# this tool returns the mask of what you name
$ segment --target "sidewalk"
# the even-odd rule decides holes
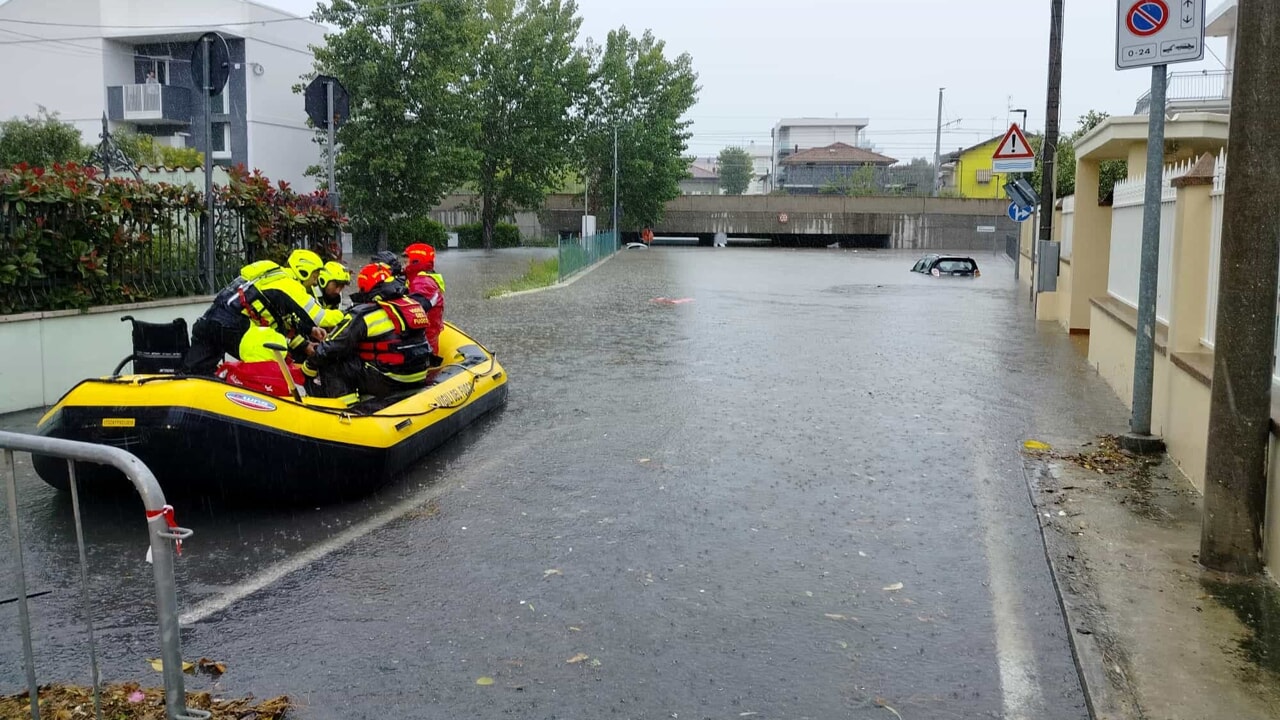
[[[1272,581],[1232,582],[1197,565],[1201,496],[1169,460],[1146,462],[1112,451],[1112,444],[1102,439],[1089,447],[1027,453],[1024,469],[1043,529],[1048,554],[1063,601],[1078,666],[1096,719],[1158,718],[1162,720],[1265,719],[1280,717],[1280,590]]]

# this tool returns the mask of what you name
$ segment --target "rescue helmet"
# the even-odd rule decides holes
[[[290,269],[298,281],[307,284],[324,266],[324,262],[318,254],[310,250],[300,249],[292,252],[287,261]]]
[[[403,269],[399,259],[395,254],[387,250],[376,252],[371,258],[371,262],[384,265],[388,268],[393,276],[402,274]]]
[[[362,268],[357,279],[357,284],[360,292],[366,294],[371,293],[381,285],[394,279],[390,271],[385,265],[378,263],[372,263]]]
[[[407,260],[406,268],[413,272],[428,272],[433,270],[436,255],[434,246],[424,243],[415,243],[407,246],[403,252]]]
[[[335,261],[331,261],[326,263],[320,271],[319,276],[319,285],[323,287],[330,282],[336,282],[342,285],[348,285],[352,279],[349,270],[339,262]]]

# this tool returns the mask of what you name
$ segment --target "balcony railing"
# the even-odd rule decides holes
[[[1212,71],[1169,73],[1166,94],[1166,110],[1225,112],[1229,111],[1231,91],[1231,71],[1227,70]],[[1135,114],[1141,115],[1149,113],[1151,106],[1150,92],[1146,92],[1136,102]]]
[[[113,120],[146,123],[189,123],[191,119],[190,93],[186,88],[153,83],[108,87],[109,118]]]

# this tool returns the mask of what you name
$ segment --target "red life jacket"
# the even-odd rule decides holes
[[[419,303],[407,297],[400,297],[389,300],[379,300],[366,312],[361,313],[361,319],[366,325],[366,337],[357,346],[358,357],[383,368],[415,370],[429,366],[432,353],[424,332],[430,323],[427,313]]]

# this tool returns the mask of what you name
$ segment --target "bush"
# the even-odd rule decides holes
[[[387,243],[388,249],[398,254],[402,252],[408,245],[415,243],[427,243],[438,249],[443,249],[447,247],[448,233],[446,226],[427,217],[403,217],[395,220],[388,231]]]
[[[493,248],[505,248],[518,247],[522,244],[518,227],[509,223],[498,223],[494,228]],[[459,246],[464,249],[480,249],[484,247],[481,223],[472,223],[456,227],[455,231],[459,236]]]
[[[56,163],[82,163],[88,156],[90,150],[81,144],[81,133],[74,126],[59,121],[56,113],[49,114],[41,107],[37,117],[16,118],[0,123],[0,168],[8,168],[23,162],[32,167],[51,167]]]

